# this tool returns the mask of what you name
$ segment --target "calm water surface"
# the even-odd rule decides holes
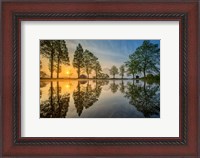
[[[40,81],[40,117],[43,118],[151,118],[149,117],[160,118],[160,85],[155,83],[147,83],[140,80],[78,80],[61,80],[57,81]]]

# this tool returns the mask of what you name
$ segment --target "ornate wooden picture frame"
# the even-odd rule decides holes
[[[194,2],[159,2],[153,3],[132,1],[134,2],[75,2],[47,2],[3,2],[2,5],[2,93],[2,155],[5,156],[138,156],[175,156],[179,157],[184,156],[199,157],[199,143],[198,84],[198,12],[199,6],[198,1]],[[158,137],[154,138],[148,137],[81,137],[62,137],[58,138],[44,137],[37,137],[27,138],[21,137],[21,84],[21,48],[22,44],[21,41],[21,22],[26,20],[31,21],[82,21],[86,20],[91,21],[172,21],[179,21],[179,44],[179,68],[179,82],[180,86],[179,93],[179,115],[179,137]]]

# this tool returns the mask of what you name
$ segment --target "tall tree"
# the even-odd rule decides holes
[[[48,59],[49,59],[49,63],[50,77],[53,78],[53,72],[55,69],[54,65],[56,49],[56,41],[54,40],[41,40],[40,43],[40,54]]]
[[[123,65],[122,64],[119,68],[119,72],[120,70],[119,74],[121,77],[123,79],[125,71],[125,66]]]
[[[127,72],[126,70],[127,74],[128,75],[132,75],[132,78],[134,78],[134,75],[137,73],[141,72],[141,68],[138,61],[135,59],[135,54],[133,54],[129,56],[129,61],[125,62],[125,66],[127,67]]]
[[[81,45],[82,44],[78,44],[78,45],[75,51],[74,56],[73,63],[73,67],[77,68],[78,79],[80,76],[81,67],[82,69],[84,67],[83,54],[83,49]]]
[[[68,50],[66,44],[64,40],[56,40],[56,50],[58,51],[56,51],[57,67],[57,78],[59,78],[59,74],[61,71],[61,64],[64,64],[69,65],[69,61]]]
[[[96,60],[94,64],[95,64],[94,67],[95,72],[96,74],[96,78],[98,78],[98,77],[101,73],[102,69],[100,64],[99,61]],[[98,59],[98,58],[97,57],[97,59]]]
[[[109,71],[110,71],[110,75],[114,76],[112,77],[115,78],[115,74],[116,76],[119,72],[118,73],[118,68],[117,67],[113,65]]]
[[[90,72],[91,74],[93,67],[94,69],[94,64],[96,60],[96,57],[92,54],[94,53],[92,53],[88,50],[86,49],[83,54],[84,67],[88,78],[89,78]]]
[[[149,41],[144,41],[142,45],[136,49],[135,53],[129,56],[129,69],[132,64],[133,68],[134,66],[138,69],[137,70],[142,72],[145,78],[147,73],[152,73],[154,72],[159,73],[160,69],[160,47],[159,49],[158,44],[154,44]]]

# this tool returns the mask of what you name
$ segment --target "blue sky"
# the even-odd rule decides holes
[[[118,67],[125,63],[124,62],[128,60],[128,56],[133,53],[136,49],[137,47],[141,46],[144,40],[66,40],[66,42],[68,49],[70,57],[70,61],[74,60],[73,59],[73,55],[78,44],[79,43],[81,44],[84,50],[87,49],[93,53],[94,55],[98,57],[100,62],[102,66],[102,68],[109,68],[113,65],[115,65]],[[150,39],[151,43],[158,44],[160,48],[160,40],[151,40]]]

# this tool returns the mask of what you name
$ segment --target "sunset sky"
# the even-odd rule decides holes
[[[68,49],[70,61],[70,66],[66,66],[62,65],[62,72],[60,73],[60,77],[71,77],[77,77],[76,69],[74,69],[72,65],[73,57],[75,51],[78,44],[80,43],[85,51],[85,49],[87,49],[94,54],[98,58],[101,65],[104,73],[108,73],[108,69],[109,69],[114,65],[118,67],[119,68],[124,62],[128,60],[128,56],[133,53],[136,49],[138,47],[142,45],[143,41],[144,40],[65,40]],[[42,65],[43,65],[42,70],[43,71],[47,73],[49,75],[50,73],[48,69],[48,60],[46,59],[41,57]],[[158,44],[160,48],[160,40],[150,40],[151,43]],[[54,73],[54,76],[56,76],[56,73]],[[93,75],[94,74],[90,75],[93,76]]]

